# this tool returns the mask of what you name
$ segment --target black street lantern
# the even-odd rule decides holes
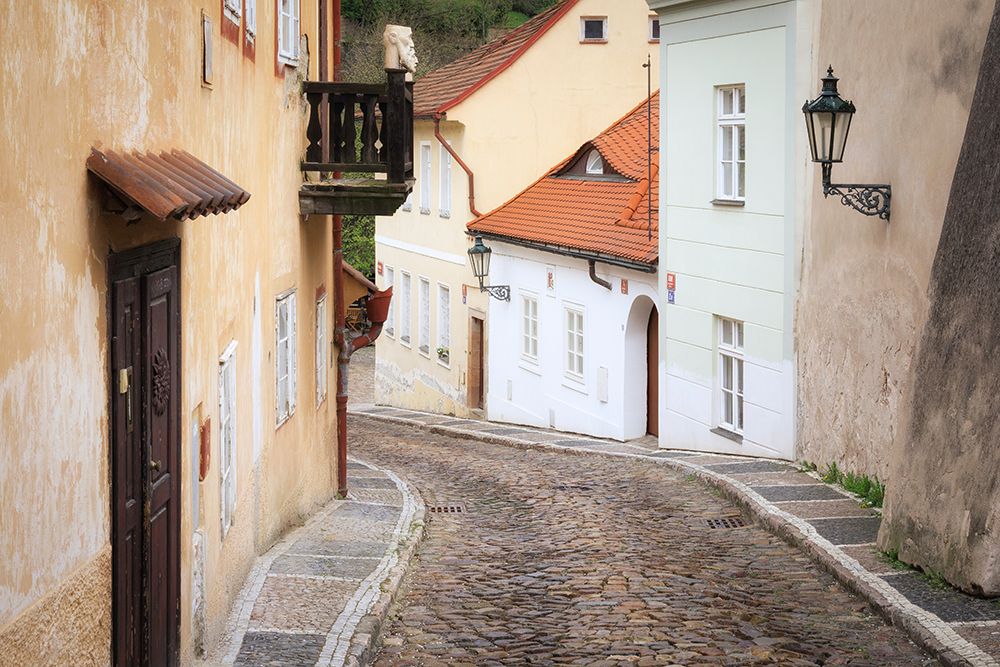
[[[805,103],[803,107],[812,160],[822,165],[824,196],[839,195],[842,203],[866,215],[876,216],[888,222],[890,213],[891,187],[887,185],[849,184],[831,184],[832,164],[842,162],[853,115],[856,111],[854,104],[840,97],[837,88],[838,78],[834,76],[832,65],[823,79],[823,87],[819,97]]]
[[[510,300],[510,285],[489,286],[484,284],[484,280],[488,277],[492,250],[484,244],[481,236],[476,235],[474,243],[468,252],[474,276],[478,279],[481,290],[498,299],[508,301]]]

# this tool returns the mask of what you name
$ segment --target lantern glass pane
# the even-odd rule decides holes
[[[836,115],[835,132],[832,144],[832,160],[836,162],[842,161],[844,152],[846,147],[846,142],[853,114],[842,112]]]
[[[818,160],[827,161],[831,159],[835,121],[835,117],[833,113],[827,112],[821,112],[813,114],[817,143]]]

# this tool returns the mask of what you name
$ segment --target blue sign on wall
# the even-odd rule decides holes
[[[667,301],[670,305],[675,303],[675,290],[668,290],[667,293]]]

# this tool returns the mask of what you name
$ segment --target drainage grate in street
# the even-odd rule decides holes
[[[443,514],[464,513],[465,509],[464,505],[451,503],[452,504],[439,504],[428,506],[428,512],[432,513]]]
[[[705,524],[712,529],[726,529],[746,527],[745,521],[741,518],[725,517],[727,518],[720,518],[706,519]]]

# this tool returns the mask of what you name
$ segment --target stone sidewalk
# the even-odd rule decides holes
[[[303,666],[357,665],[369,663],[372,649],[393,598],[422,534],[424,507],[418,493],[391,472],[351,458],[348,466],[350,489],[347,500],[333,500],[303,525],[286,536],[256,563],[235,603],[222,641],[199,667]]]
[[[380,420],[410,425],[439,434],[470,438],[516,447],[557,449],[571,454],[599,455],[653,460],[688,473],[713,486],[746,509],[763,525],[803,550],[946,665],[1000,666],[1000,602],[973,598],[947,588],[937,587],[920,573],[896,567],[878,552],[875,543],[881,518],[877,510],[862,508],[858,498],[838,487],[824,484],[815,473],[808,473],[787,462],[659,449],[651,439],[623,443],[526,427],[450,417],[372,405],[354,405],[350,413]]]

